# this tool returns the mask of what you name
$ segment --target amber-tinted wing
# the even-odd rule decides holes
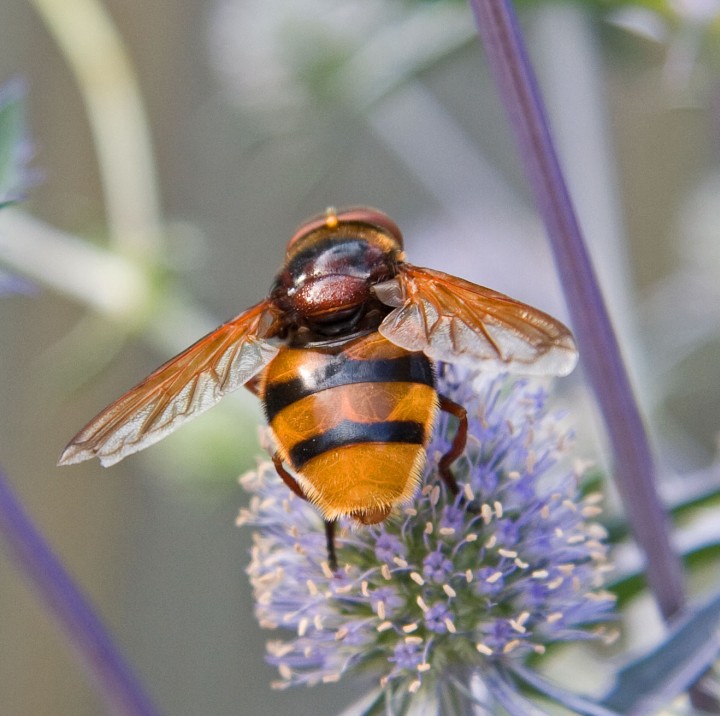
[[[541,311],[494,291],[437,271],[401,263],[397,277],[375,286],[374,291],[382,302],[395,308],[382,322],[378,331],[388,340],[409,351],[422,351],[432,359],[493,370],[533,374],[565,375],[572,371],[577,361],[577,352],[571,332],[560,322]]]
[[[278,320],[269,301],[265,300],[221,326],[160,367],[144,380],[97,415],[71,441],[62,453],[58,464],[63,465],[98,457],[104,466],[112,465],[128,455],[157,442],[186,421],[210,408],[225,395],[245,384],[274,358],[279,349],[266,341],[277,330]]]

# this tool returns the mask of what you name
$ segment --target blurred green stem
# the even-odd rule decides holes
[[[31,0],[75,76],[87,113],[94,139],[103,187],[110,243],[119,251],[129,256],[152,261],[157,255],[160,246],[161,218],[155,168],[149,130],[138,82],[120,36],[102,4],[96,0]]]

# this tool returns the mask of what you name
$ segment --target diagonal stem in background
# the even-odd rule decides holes
[[[668,518],[660,502],[655,485],[655,468],[647,437],[600,290],[559,166],[548,128],[548,121],[509,0],[470,0],[485,50],[508,113],[524,165],[548,232],[586,372],[596,396],[613,451],[616,480],[635,537],[645,554],[647,579],[663,615],[667,620],[684,607],[684,580],[680,561],[670,545]]]
[[[0,473],[0,537],[18,568],[44,602],[49,611],[65,630],[70,642],[74,646],[82,664],[95,683],[110,712],[119,716],[158,716],[159,712],[155,707],[126,661],[119,652],[107,630],[85,596],[72,579],[44,539],[34,526],[2,473]]]

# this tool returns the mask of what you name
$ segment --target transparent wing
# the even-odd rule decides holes
[[[211,407],[224,396],[246,383],[275,357],[279,349],[264,340],[276,331],[277,317],[272,313],[270,301],[265,300],[221,326],[160,367],[144,380],[98,414],[69,443],[60,457],[58,465],[70,464],[98,457],[104,466],[112,465],[130,454],[145,448],[161,439],[185,422]]]
[[[493,370],[532,374],[565,375],[571,372],[577,361],[577,352],[571,332],[560,322],[543,312],[499,293],[438,271],[401,263],[398,275],[393,279],[375,286],[374,291],[381,302],[396,308],[380,323],[379,332],[390,341],[410,351],[422,351],[432,359]]]

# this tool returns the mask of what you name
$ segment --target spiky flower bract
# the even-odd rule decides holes
[[[600,588],[607,561],[603,529],[591,520],[599,514],[598,495],[579,496],[579,475],[562,464],[572,441],[560,415],[549,412],[547,392],[536,383],[499,377],[470,376],[442,369],[438,390],[468,408],[469,436],[465,454],[452,466],[462,493],[453,497],[437,474],[438,458],[449,449],[456,421],[441,413],[428,449],[428,463],[418,496],[378,526],[359,528],[341,523],[337,541],[339,568],[335,573],[328,566],[322,518],[312,506],[289,492],[268,462],[242,478],[243,486],[253,493],[249,508],[241,512],[238,522],[256,527],[249,573],[255,593],[257,618],[262,627],[292,630],[291,636],[268,643],[268,660],[279,668],[281,686],[335,681],[352,669],[370,670],[397,693],[413,693],[434,687],[453,671],[485,671],[542,651],[550,643],[597,638],[603,629],[588,630],[607,618],[614,599]]]

